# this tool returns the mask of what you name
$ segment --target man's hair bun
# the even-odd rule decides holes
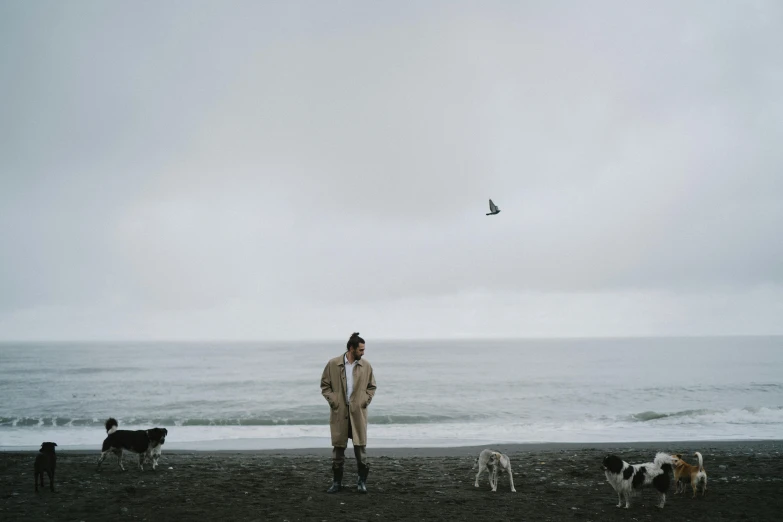
[[[347,349],[357,348],[361,344],[365,344],[364,339],[359,336],[359,332],[354,332],[349,339],[347,343]]]

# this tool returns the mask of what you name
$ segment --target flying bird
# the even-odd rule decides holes
[[[493,203],[493,202],[490,198],[489,202],[490,212],[485,215],[495,215],[499,213],[500,211],[499,207]]]

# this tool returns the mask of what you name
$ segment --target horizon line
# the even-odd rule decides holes
[[[686,339],[779,337],[783,337],[783,333],[741,334],[693,334],[613,335],[603,335],[587,336],[583,335],[565,336],[501,336],[427,337],[384,337],[370,338],[374,342],[449,341],[540,341],[563,340],[610,340],[633,339]],[[235,339],[218,338],[194,339],[161,338],[91,339],[66,338],[60,339],[0,339],[0,344],[62,343],[189,343],[278,343],[345,342],[345,339],[325,337],[321,338],[309,337],[305,338],[257,338]]]

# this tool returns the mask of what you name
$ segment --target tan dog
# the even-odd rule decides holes
[[[477,461],[478,469],[474,486],[479,488],[479,478],[483,471],[487,471],[492,492],[497,491],[498,477],[499,472],[507,473],[509,478],[511,491],[516,492],[513,480],[513,474],[509,457],[505,454],[488,449],[483,449]]]
[[[690,480],[691,486],[693,490],[693,498],[696,498],[697,491],[699,483],[703,483],[702,492],[702,496],[706,495],[707,481],[707,476],[706,471],[703,466],[703,461],[702,456],[698,451],[693,454],[698,458],[699,466],[690,465],[683,460],[681,454],[674,455],[675,459],[674,464],[674,478],[676,485],[675,494],[684,492],[685,488],[684,482],[686,478]]]

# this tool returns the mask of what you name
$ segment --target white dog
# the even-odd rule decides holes
[[[475,487],[479,487],[479,478],[482,472],[486,470],[488,472],[490,485],[493,492],[497,491],[498,477],[498,470],[508,473],[512,492],[516,492],[514,485],[510,460],[507,455],[488,449],[484,449],[480,454],[477,462],[478,466],[478,472],[476,476]]]

